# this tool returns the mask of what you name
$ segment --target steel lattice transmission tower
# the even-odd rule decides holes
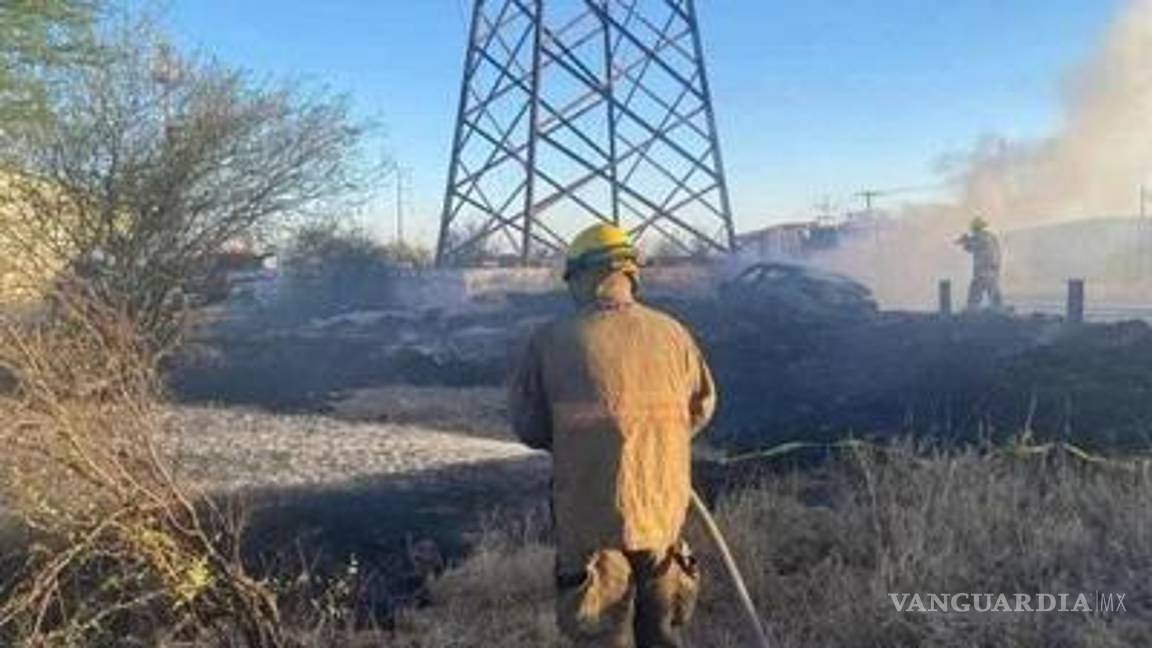
[[[640,242],[672,241],[684,254],[732,251],[735,235],[694,0],[475,0],[437,253],[440,265],[468,265],[485,256],[513,257],[526,264],[559,252],[576,230],[598,218],[627,227]]]

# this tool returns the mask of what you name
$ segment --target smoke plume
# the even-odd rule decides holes
[[[1130,215],[1138,211],[1139,187],[1152,179],[1152,0],[1132,0],[1115,22],[1100,50],[1074,74],[1066,90],[1065,121],[1053,138],[1039,142],[1009,142],[991,138],[975,148],[967,170],[960,177],[963,207],[985,214],[1006,227],[1086,217]]]
[[[1062,120],[1053,136],[1039,141],[1011,141],[997,137],[983,138],[967,154],[945,158],[939,168],[956,186],[956,201],[946,205],[916,205],[906,208],[896,225],[857,239],[843,249],[818,259],[818,264],[864,279],[887,306],[925,307],[934,301],[936,279],[953,278],[962,292],[970,261],[952,242],[975,214],[985,216],[999,233],[1009,232],[1006,248],[1008,289],[1015,279],[1017,292],[1037,290],[1034,285],[1023,286],[1037,274],[1020,265],[1040,254],[1030,249],[1029,236],[1014,232],[1039,225],[1081,219],[1103,219],[1137,214],[1143,185],[1149,186],[1148,210],[1152,214],[1152,0],[1132,0],[1117,17],[1094,54],[1069,75]],[[1059,291],[1062,281],[1071,276],[1084,276],[1086,266],[1111,267],[1132,263],[1111,257],[1143,255],[1151,250],[1136,248],[1086,251],[1084,246],[1072,240],[1054,247],[1070,256],[1094,254],[1100,259],[1076,259],[1075,270],[1048,267],[1043,290]]]

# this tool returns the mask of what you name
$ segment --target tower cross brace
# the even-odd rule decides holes
[[[602,220],[625,227],[641,243],[656,239],[683,255],[733,251],[735,243],[734,226],[694,0],[474,0],[437,250],[438,265],[472,265],[497,257],[529,265],[562,251],[573,231]]]

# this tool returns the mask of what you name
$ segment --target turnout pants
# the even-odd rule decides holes
[[[682,542],[664,552],[603,549],[590,556],[584,573],[557,573],[557,613],[560,629],[581,648],[683,648],[682,630],[692,616],[699,592],[699,568],[686,543]]]
[[[1003,302],[1000,286],[999,276],[994,274],[986,275],[977,274],[973,278],[970,285],[968,297],[968,310],[978,310],[984,302],[986,296],[990,306],[994,309],[1001,309]]]

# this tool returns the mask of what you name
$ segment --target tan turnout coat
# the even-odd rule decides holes
[[[716,403],[713,379],[699,349],[685,328],[672,318],[633,300],[630,281],[619,272],[598,281],[595,298],[574,315],[541,328],[531,339],[512,382],[510,398],[515,433],[528,445],[551,451],[554,461],[553,506],[559,548],[559,567],[563,570],[580,570],[592,552],[605,548],[664,551],[678,539],[686,516],[691,485],[690,441],[711,419]]]

